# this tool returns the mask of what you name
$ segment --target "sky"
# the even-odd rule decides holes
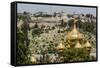
[[[74,12],[79,14],[83,13],[84,14],[88,14],[89,13],[94,15],[95,17],[96,15],[96,8],[87,7],[83,7],[69,6],[60,6],[56,5],[58,6],[54,5],[43,5],[39,4],[41,5],[37,4],[30,4],[18,3],[17,6],[17,12],[20,13],[24,12],[25,11],[33,13],[40,12],[38,11],[47,12],[49,14],[53,14],[55,12],[61,12],[62,11],[68,13],[73,13]]]

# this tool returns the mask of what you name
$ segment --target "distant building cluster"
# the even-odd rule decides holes
[[[74,18],[80,20],[84,23],[85,22],[90,22],[88,23],[96,22],[96,17],[92,14],[82,14],[84,13],[79,14],[74,12],[72,14],[68,14],[67,12],[60,11],[62,12],[54,12],[53,14],[49,14],[46,12],[38,12],[34,13],[26,12],[27,14],[27,16],[28,14],[31,19],[34,18],[34,17],[39,19],[40,18],[52,18],[52,19],[53,20],[59,20],[57,21],[62,20],[65,22],[69,22],[67,21],[70,20]],[[25,12],[21,13],[18,13],[18,16],[23,16]],[[57,18],[55,19],[53,19],[53,18]]]

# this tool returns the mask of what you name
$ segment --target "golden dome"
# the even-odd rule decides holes
[[[70,47],[69,43],[66,47],[66,48],[70,48]]]
[[[75,48],[82,48],[81,44],[80,44],[78,40],[75,46]]]
[[[65,47],[62,43],[62,42],[59,44],[58,45],[56,48],[57,50],[62,51],[63,51]]]
[[[33,55],[31,58],[31,62],[34,64],[38,63],[37,62],[35,57]]]
[[[90,43],[88,42],[90,41],[87,41],[84,46],[85,47],[90,47],[91,48],[92,47]]]
[[[90,54],[91,48],[92,47],[91,44],[87,41],[84,46],[84,47]]]
[[[82,34],[77,30],[76,25],[76,20],[74,20],[74,25],[73,29],[69,32],[68,31],[67,38],[68,39],[81,39],[82,38]]]

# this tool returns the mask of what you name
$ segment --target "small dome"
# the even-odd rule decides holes
[[[61,41],[60,45],[59,43],[56,49],[59,50],[63,50],[65,47],[62,43]]]
[[[31,58],[31,62],[34,64],[37,62],[35,57],[33,55]]]
[[[84,46],[85,47],[92,47],[90,43],[88,42],[90,41],[87,41]]]
[[[70,47],[69,43],[66,47],[66,48],[70,48]]]
[[[82,48],[81,44],[80,44],[78,40],[75,46],[75,48]]]

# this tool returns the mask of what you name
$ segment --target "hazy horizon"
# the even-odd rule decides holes
[[[62,11],[69,14],[69,13],[72,14],[74,12],[78,14],[82,14],[80,13],[85,14],[94,14],[92,15],[96,16],[96,8],[88,7],[83,7],[69,6],[60,6],[56,5],[58,6],[54,5],[43,5],[39,4],[41,5],[37,4],[26,4],[18,3],[17,6],[17,12],[20,13],[24,12],[25,11],[32,13],[35,13],[40,11],[43,12],[47,12],[49,14],[53,14],[55,12],[61,12]]]

